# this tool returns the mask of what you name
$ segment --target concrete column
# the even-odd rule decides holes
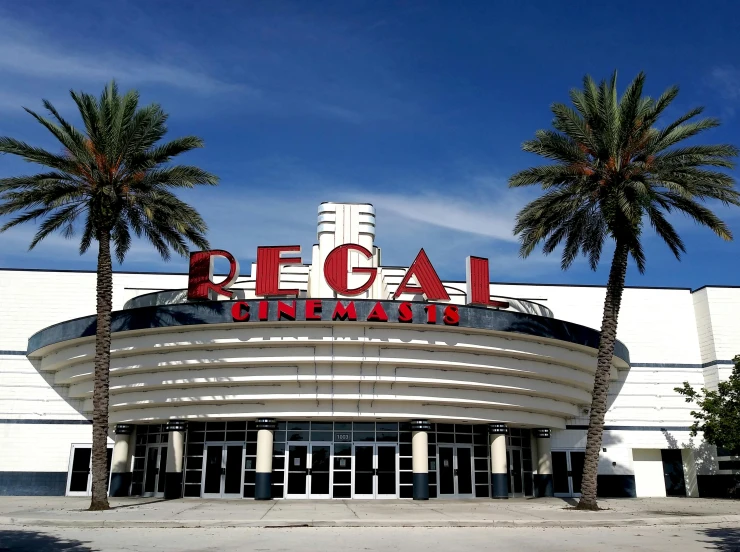
[[[266,418],[256,420],[256,426],[258,430],[257,439],[256,464],[255,485],[255,500],[268,500],[272,499],[271,483],[274,431],[277,426],[275,419]]]
[[[170,420],[165,426],[165,430],[169,432],[168,440],[164,498],[168,500],[182,498],[183,482],[183,462],[185,438],[185,434],[187,427],[187,422],[180,420]]]
[[[553,480],[552,459],[550,437],[550,430],[546,428],[541,429],[534,429],[533,432],[536,438],[538,455],[537,460],[537,473],[534,477],[534,489],[536,497],[549,497],[554,496],[553,489]]]
[[[508,433],[508,429],[506,425],[501,423],[493,423],[489,425],[489,436],[491,463],[491,497],[495,499],[508,499],[509,476],[507,464],[506,433]]]
[[[429,500],[428,452],[428,433],[431,429],[431,424],[426,420],[414,420],[411,422],[412,434],[412,460],[413,482],[413,500]]]
[[[110,497],[120,497],[129,496],[132,479],[131,464],[131,456],[132,448],[130,445],[134,426],[130,424],[119,424],[115,426],[115,442],[112,454],[111,469],[111,476],[109,490]]]

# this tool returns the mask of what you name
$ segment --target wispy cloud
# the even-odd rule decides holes
[[[258,95],[259,91],[240,84],[229,83],[196,69],[189,68],[186,59],[166,62],[131,54],[125,55],[120,52],[103,50],[98,46],[83,51],[71,49],[37,30],[10,19],[0,16],[0,50],[3,54],[0,58],[0,78],[4,73],[9,81],[11,76],[45,80],[62,80],[82,83],[106,81],[114,77],[131,84],[160,84],[206,94],[235,91]]]
[[[709,79],[712,86],[727,100],[735,100],[740,99],[740,69],[732,66],[715,67],[710,73]]]

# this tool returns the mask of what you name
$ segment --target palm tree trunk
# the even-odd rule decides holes
[[[618,317],[626,276],[628,256],[628,249],[626,245],[617,241],[608,281],[605,300],[592,399],[583,472],[581,497],[576,509],[585,510],[598,510],[597,499],[597,474],[599,458],[602,443],[603,431],[612,361],[617,332]]]
[[[110,231],[101,231],[99,239],[97,274],[97,319],[94,366],[92,464],[92,496],[90,510],[106,510],[110,508],[107,496],[108,488],[107,444],[108,430],[110,350],[111,337],[112,285],[112,268],[110,248]]]

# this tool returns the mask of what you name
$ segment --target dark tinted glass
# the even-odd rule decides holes
[[[222,456],[223,450],[222,446],[208,446],[205,451],[206,457],[206,471],[204,483],[204,493],[220,493],[221,472],[222,464]]]
[[[288,430],[287,435],[287,441],[309,441],[310,432],[306,431]]]
[[[144,488],[144,493],[154,493],[156,486],[156,477],[159,466],[157,461],[159,452],[159,447],[153,447],[148,449],[147,458],[145,479]]]
[[[352,448],[351,444],[334,444],[334,456],[351,456],[352,452]]]
[[[473,494],[472,479],[472,467],[471,450],[468,448],[457,448],[458,482],[458,494]]]
[[[454,450],[450,447],[439,446],[439,464],[438,468],[439,478],[439,495],[454,494],[455,490],[454,483]]]
[[[358,431],[374,431],[375,429],[375,423],[373,422],[354,422],[353,425],[353,430]]]
[[[376,426],[376,430],[379,431],[398,431],[398,423],[394,422],[377,422]]]
[[[311,422],[311,431],[332,431],[333,427],[333,422]]]
[[[227,446],[227,452],[224,485],[224,493],[229,494],[238,494],[241,490],[242,465],[243,447],[240,445]]]
[[[570,492],[568,485],[568,460],[565,455],[568,453],[558,450],[552,452],[552,490],[557,493],[561,493],[566,494]]]
[[[351,471],[335,471],[333,475],[335,484],[351,484]]]
[[[164,491],[166,477],[165,476],[166,473],[167,455],[168,452],[167,447],[162,446],[164,447],[160,447],[159,474],[157,488],[157,493],[163,493]]]
[[[91,453],[91,448],[75,448],[74,452],[72,470],[75,471],[84,471],[87,473],[90,467]]]
[[[330,431],[315,431],[311,430],[311,441],[317,441],[332,442],[334,439],[334,434]]]
[[[333,498],[351,498],[351,486],[347,485],[334,485],[333,490]]]
[[[573,487],[573,493],[580,493],[581,491],[582,478],[585,458],[585,452],[570,451],[570,455]]]

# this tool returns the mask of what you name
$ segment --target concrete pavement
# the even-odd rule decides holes
[[[141,552],[151,550],[159,552],[280,552],[291,551],[314,552],[400,552],[423,551],[466,552],[479,551],[514,552],[592,552],[602,550],[612,552],[737,552],[740,548],[740,528],[714,525],[692,525],[686,526],[625,527],[617,528],[395,528],[390,527],[356,528],[249,528],[133,529],[119,528],[94,529],[80,528],[0,528],[0,550],[18,552]]]
[[[161,499],[111,499],[112,510],[102,512],[88,512],[89,499],[80,497],[3,497],[0,501],[0,526],[74,527],[78,528],[129,527],[147,528],[290,527],[608,527],[656,525],[733,524],[740,527],[740,501],[707,499],[675,498],[610,499],[600,501],[603,512],[583,512],[572,510],[575,500],[565,499],[454,500],[413,501],[409,500],[277,500],[273,501],[184,499],[169,501]]]

